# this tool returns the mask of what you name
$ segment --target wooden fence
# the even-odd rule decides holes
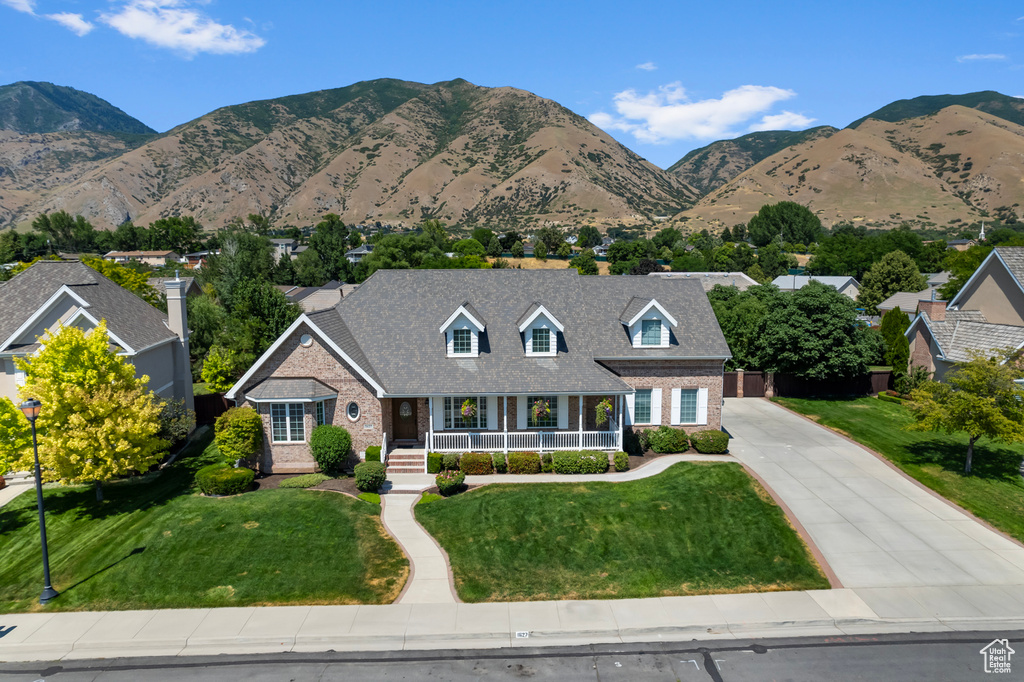
[[[724,372],[723,397],[763,397],[768,394],[776,396],[808,398],[815,397],[875,395],[883,391],[893,389],[893,373],[888,370],[870,372],[863,376],[850,379],[824,380],[811,380],[785,374],[766,374],[760,371],[743,371],[741,377],[739,372]]]
[[[197,425],[210,424],[214,423],[215,419],[228,410],[231,406],[221,393],[195,396],[194,400]]]

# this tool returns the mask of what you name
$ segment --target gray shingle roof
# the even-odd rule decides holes
[[[65,285],[89,304],[87,311],[98,320],[105,319],[109,330],[136,351],[176,336],[167,326],[165,315],[127,290],[78,261],[39,261],[10,280],[0,292],[0,344],[4,341],[26,321],[55,293]]]
[[[772,284],[784,290],[794,290],[801,289],[812,281],[815,281],[835,287],[838,291],[852,281],[857,287],[859,284],[853,277],[845,276],[818,276],[796,275],[781,275],[772,281]]]
[[[312,378],[277,378],[273,377],[264,380],[245,392],[245,397],[256,402],[294,400],[319,400],[338,397],[338,390]]]
[[[981,352],[990,355],[998,355],[1000,351],[1010,348],[1016,348],[1024,344],[1024,327],[995,324],[967,320],[976,319],[975,316],[950,315],[951,310],[944,321],[938,322],[930,320],[926,313],[923,314],[944,354],[944,359],[955,362],[966,362],[970,360],[970,351]]]
[[[640,297],[634,296],[628,301],[620,314],[618,319],[623,324],[628,325],[632,319],[644,309],[651,301],[651,297]]]
[[[926,289],[919,292],[899,292],[892,295],[877,305],[880,310],[892,310],[897,307],[903,312],[913,317],[918,306],[918,302],[922,300],[929,300],[931,297],[931,289]]]
[[[1024,247],[996,247],[994,250],[998,253],[999,257],[1006,263],[1008,269],[1021,285],[1024,285]]]
[[[467,270],[380,270],[332,309],[311,314],[310,319],[392,395],[421,395],[447,393],[597,393],[629,390],[627,385],[594,358],[653,357],[657,358],[727,357],[730,353],[702,288],[697,282],[664,281],[645,277],[580,277],[575,271]],[[672,346],[664,349],[634,349],[618,316],[633,297],[656,298],[681,324],[673,329]],[[438,326],[468,299],[476,312],[489,322],[480,339],[480,355],[476,358],[448,358]],[[555,357],[527,357],[518,324],[523,312],[539,302],[566,327],[558,340],[559,352]]]
[[[700,281],[705,291],[710,291],[715,285],[734,286],[743,291],[752,286],[757,286],[758,282],[742,272],[660,272],[648,274],[652,277],[660,277],[673,280],[684,279],[694,279]]]

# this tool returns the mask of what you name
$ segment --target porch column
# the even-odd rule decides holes
[[[583,401],[584,397],[581,393],[578,397],[579,402],[578,406],[579,418],[579,449],[583,451]]]
[[[508,452],[508,443],[507,414],[507,401],[508,395],[502,397],[503,403],[503,452],[506,456]]]
[[[623,433],[623,412],[625,408],[625,404],[624,395],[620,395],[618,402],[619,409],[618,410],[618,431],[616,449],[621,448]]]
[[[433,396],[428,396],[428,431],[427,442],[425,446],[424,469],[424,473],[428,473],[428,455],[433,446]]]

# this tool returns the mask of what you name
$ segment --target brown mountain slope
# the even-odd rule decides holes
[[[977,220],[984,210],[995,216],[996,210],[1009,211],[1024,200],[1024,127],[963,106],[951,106],[934,114],[893,123],[868,120],[855,129],[847,128],[828,137],[800,143],[765,159],[704,198],[695,206],[674,218],[688,229],[716,229],[748,220],[762,205],[789,199],[805,205],[818,214],[826,226],[843,221],[878,227],[894,227],[904,223],[926,226],[945,225],[957,220]]]
[[[558,221],[608,223],[649,222],[652,215],[673,214],[693,203],[696,193],[683,182],[643,160],[585,120],[556,103],[514,88],[482,88],[460,80],[431,85],[382,80],[326,91],[221,109],[177,128],[139,148],[124,153],[58,187],[37,187],[35,202],[8,208],[16,221],[27,221],[40,212],[62,209],[81,214],[105,228],[130,219],[143,224],[166,215],[191,214],[208,227],[218,227],[237,217],[259,212],[276,225],[308,225],[329,210],[340,214],[346,222],[382,221],[410,225],[430,216],[463,225]]]

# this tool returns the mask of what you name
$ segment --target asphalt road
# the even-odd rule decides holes
[[[981,648],[995,639],[1009,638],[1010,647],[1020,652],[1020,661],[1011,659],[1011,673],[998,675],[997,679],[1024,679],[1024,632],[950,633],[759,640],[750,642],[724,641],[602,645],[556,649],[546,648],[412,652],[285,654],[176,658],[145,658],[24,664],[0,664],[0,682],[175,681],[279,681],[446,680],[539,680],[617,682],[653,681],[748,682],[795,680],[833,680],[959,682],[994,677],[985,672]]]

